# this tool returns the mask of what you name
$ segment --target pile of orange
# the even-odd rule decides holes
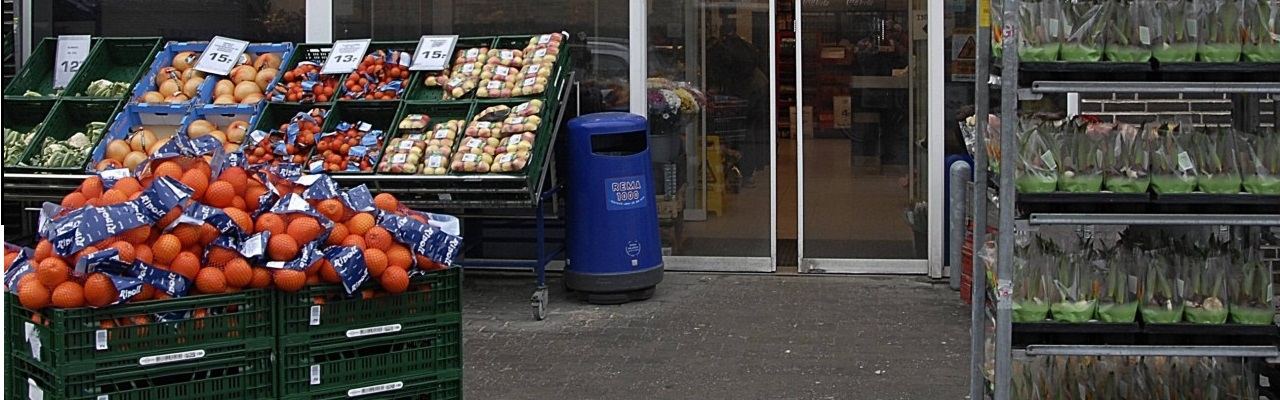
[[[172,209],[156,224],[136,227],[70,255],[55,254],[52,243],[46,239],[39,240],[30,259],[33,271],[17,281],[18,298],[24,307],[35,310],[47,307],[71,308],[86,306],[102,307],[117,302],[118,293],[110,277],[100,272],[83,275],[72,272],[77,261],[100,250],[115,248],[125,263],[140,260],[160,269],[183,276],[191,282],[189,295],[228,293],[242,290],[273,287],[285,291],[296,291],[309,284],[342,283],[337,271],[323,256],[303,270],[270,268],[265,263],[296,260],[302,247],[329,234],[319,249],[331,246],[354,246],[364,253],[370,279],[379,283],[385,293],[396,294],[408,289],[410,269],[436,270],[445,266],[413,252],[394,238],[391,232],[377,225],[375,213],[354,211],[338,199],[310,200],[314,213],[296,212],[283,214],[265,213],[252,218],[253,210],[259,209],[260,196],[268,192],[272,185],[279,194],[300,194],[306,188],[283,179],[269,178],[267,182],[239,167],[227,168],[214,178],[209,164],[204,158],[178,158],[153,163],[140,178],[123,178],[107,188],[99,177],[89,177],[76,191],[63,198],[62,206],[71,209],[86,206],[103,206],[121,203],[135,198],[159,176],[168,176],[193,189],[192,202],[222,209],[246,235],[270,231],[265,260],[259,265],[254,265],[237,251],[213,244],[223,234],[211,224],[173,224],[191,202]],[[373,201],[381,211],[399,214],[427,223],[424,217],[405,208],[390,194],[378,194]],[[167,294],[144,283],[142,291],[128,302],[169,299]],[[4,267],[6,271],[18,256],[18,252],[6,247]]]

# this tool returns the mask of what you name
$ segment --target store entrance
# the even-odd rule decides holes
[[[785,187],[784,179],[794,179],[798,195],[796,244],[800,271],[899,273],[925,272],[927,253],[925,206],[914,219],[912,200],[925,198],[926,152],[921,139],[926,137],[924,96],[914,95],[928,86],[924,72],[926,37],[912,16],[924,13],[926,2],[913,0],[802,1],[796,37],[802,52],[795,65],[780,53],[780,86],[789,78],[799,87],[800,112],[794,112],[779,148],[779,161],[789,158],[784,152],[795,151],[795,175],[780,173],[780,187]],[[779,4],[780,16],[794,15],[794,4]],[[793,111],[794,104],[778,108]],[[796,72],[782,70],[800,65]],[[791,35],[783,29],[779,36]]]

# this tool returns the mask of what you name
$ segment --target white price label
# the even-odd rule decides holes
[[[310,366],[310,377],[309,381],[310,385],[319,385],[321,382],[320,377],[321,369],[319,364],[315,364]]]
[[[511,68],[503,66],[499,66],[494,69],[494,75],[497,77],[505,78],[511,73]]]
[[[351,73],[357,69],[365,54],[370,43],[371,39],[354,39],[350,40],[341,40],[334,42],[331,51],[322,68],[321,74],[340,74]]]
[[[321,323],[321,311],[322,307],[319,305],[314,305],[310,307],[309,320],[309,326],[319,326]]]
[[[517,117],[513,117],[508,120],[507,123],[512,125],[519,124],[523,124],[526,118],[518,116]]]
[[[484,141],[480,139],[476,138],[471,138],[473,139],[469,139],[466,143],[466,147],[472,148],[483,147],[484,143]]]
[[[427,166],[430,168],[441,168],[443,161],[443,157],[439,155],[433,155],[428,159]]]
[[[1189,171],[1194,169],[1195,165],[1190,156],[1187,152],[1183,151],[1177,155],[1177,162],[1180,169],[1184,171]]]
[[[355,397],[379,393],[402,389],[404,385],[403,382],[394,382],[389,383],[348,390],[348,397]]]
[[[139,359],[139,364],[144,366],[185,361],[202,358],[206,355],[205,350],[194,350],[185,352],[164,355],[143,357]]]
[[[551,39],[551,35],[549,34],[544,34],[540,36],[538,40],[538,44],[542,44],[544,45],[549,43]]]
[[[389,325],[356,329],[348,330],[345,335],[350,338],[398,332],[402,329],[402,324],[393,324]]]
[[[502,89],[503,85],[503,82],[499,80],[491,80],[486,86],[487,89],[492,90],[497,90]]]
[[[539,49],[534,52],[534,57],[537,58],[543,57],[545,56],[547,52],[545,48],[541,48],[543,49]]]
[[[44,400],[44,395],[43,391],[38,385],[32,378],[27,378],[28,388],[28,400]]]
[[[207,47],[195,64],[193,69],[216,75],[228,75],[235,66],[247,48],[250,42],[219,36],[213,36]]]
[[[524,86],[534,86],[536,83],[536,78],[532,77],[525,79],[522,84]]]
[[[1056,171],[1058,166],[1054,157],[1053,153],[1051,151],[1047,151],[1041,155],[1041,158],[1044,163],[1045,168],[1052,171]]]
[[[1143,45],[1151,45],[1151,31],[1149,27],[1145,26],[1139,26],[1139,32],[1140,40]]]
[[[436,132],[434,138],[437,139],[444,139],[448,138],[451,131],[445,129],[441,129]]]
[[[479,155],[472,153],[468,153],[463,155],[462,160],[464,162],[475,162],[479,160]]]
[[[541,65],[536,64],[534,65],[530,65],[527,70],[527,74],[537,74],[541,68]]]
[[[79,70],[89,54],[91,47],[91,39],[89,35],[60,35],[57,40],[57,50],[55,61],[54,88],[64,88]]]
[[[405,140],[400,142],[399,146],[398,146],[400,150],[404,150],[407,151],[413,148],[415,144],[415,142],[411,140]]]
[[[461,72],[465,74],[470,74],[474,72],[475,70],[475,64],[471,63],[469,63],[461,67]]]
[[[517,144],[521,142],[521,135],[517,134],[518,135],[511,136],[511,137],[508,141],[508,145],[513,145]]]
[[[1189,37],[1198,38],[1198,19],[1186,19],[1186,30]]]
[[[476,124],[476,128],[481,129],[488,129],[491,125],[491,123],[487,121],[481,121],[477,123]]]
[[[1059,37],[1059,19],[1048,19],[1048,33],[1051,38],[1055,38]]]
[[[500,155],[499,162],[502,163],[509,163],[513,160],[514,156],[514,153],[507,153],[501,156]]]
[[[105,329],[100,329],[95,332],[95,350],[99,350],[99,351],[108,349],[108,331]]]
[[[407,154],[397,154],[392,157],[391,162],[391,163],[396,164],[403,164],[407,162]]]
[[[417,47],[415,51],[412,64],[409,69],[417,71],[418,70],[437,71],[446,69],[450,56],[453,52],[458,36],[456,35],[443,35],[437,36],[429,35],[425,35],[420,38]]]

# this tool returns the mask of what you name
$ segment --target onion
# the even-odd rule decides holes
[[[217,97],[224,95],[233,95],[234,93],[235,84],[229,80],[225,79],[221,79],[216,83],[214,91],[214,96]]]
[[[190,123],[186,129],[187,135],[190,138],[197,138],[205,135],[217,129],[216,125],[206,120],[195,120]]]
[[[191,99],[183,93],[176,93],[173,95],[165,98],[165,102],[172,103],[183,103],[188,101]]]
[[[260,88],[267,88],[275,78],[278,73],[278,69],[272,68],[266,68],[258,71],[254,80]]]
[[[233,82],[238,85],[243,82],[248,81],[253,81],[259,72],[253,67],[249,65],[241,65],[232,69],[229,75]]]
[[[171,96],[177,93],[181,93],[182,87],[182,83],[178,80],[168,80],[163,83],[159,85],[158,90],[159,93],[165,96]]]
[[[237,83],[234,90],[234,97],[242,101],[249,97],[250,95],[255,94],[261,95],[262,90],[253,80],[248,80]]]
[[[126,155],[132,150],[130,144],[123,140],[117,139],[109,142],[106,148],[104,155],[106,158],[118,161],[123,162]]]
[[[227,136],[223,131],[219,130],[215,130],[208,133],[207,136],[212,136],[219,140],[222,143],[228,143]]]
[[[214,99],[213,104],[218,105],[233,105],[238,103],[232,94],[224,94],[218,96]]]
[[[165,100],[165,96],[157,91],[149,91],[145,92],[139,100],[139,102],[144,103],[160,103]]]
[[[242,99],[240,103],[243,104],[254,104],[262,101],[264,97],[261,93],[253,93]]]
[[[182,88],[182,93],[186,95],[187,97],[191,98],[195,98],[200,86],[204,83],[204,78],[197,78],[199,77],[185,81]]]
[[[109,158],[106,158],[97,163],[94,169],[98,171],[103,171],[125,167],[122,161]]]
[[[229,142],[236,143],[242,143],[247,135],[247,131],[249,128],[248,122],[244,121],[233,121],[226,129],[227,138]]]
[[[158,149],[165,145],[169,141],[170,141],[172,137],[166,137],[157,140],[150,145],[145,152],[148,154],[152,154],[156,153]]]
[[[256,57],[253,63],[253,66],[258,69],[272,68],[279,69],[282,63],[281,56],[273,53],[264,53]]]
[[[177,54],[174,58],[172,63],[173,67],[180,71],[185,71],[191,68],[197,60],[199,55],[197,53],[190,51],[185,51]]]
[[[146,151],[151,145],[157,141],[156,135],[149,129],[145,127],[138,127],[131,135],[128,139],[129,141],[130,150],[135,151]]]
[[[223,147],[225,153],[232,153],[238,150],[240,146],[239,144],[235,143],[224,143]]]
[[[141,152],[134,151],[127,154],[124,159],[124,163],[125,167],[131,170],[135,169],[141,163],[147,159],[147,155]]]
[[[172,67],[162,67],[157,73],[155,77],[155,84],[158,86],[162,84],[167,81],[180,78],[181,74],[176,68]]]

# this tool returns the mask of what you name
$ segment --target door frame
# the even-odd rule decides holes
[[[804,116],[804,80],[805,62],[802,53],[804,48],[803,1],[796,0],[794,6],[796,41],[796,95],[797,189],[797,237],[799,269],[800,273],[826,273],[891,275],[908,274],[912,275],[925,274],[933,278],[941,278],[943,274],[942,261],[944,195],[941,182],[945,179],[943,170],[944,136],[944,57],[934,55],[944,55],[944,29],[927,30],[928,58],[927,62],[928,118],[927,148],[928,180],[928,235],[929,245],[926,259],[903,259],[899,260],[879,259],[805,258],[805,178],[804,127],[806,123]],[[927,2],[928,26],[944,27],[942,0],[907,0]],[[914,93],[916,79],[910,79],[909,93]],[[773,209],[776,215],[777,202],[775,198]],[[911,14],[912,7],[909,3],[907,15]],[[776,143],[773,152],[776,163]]]

